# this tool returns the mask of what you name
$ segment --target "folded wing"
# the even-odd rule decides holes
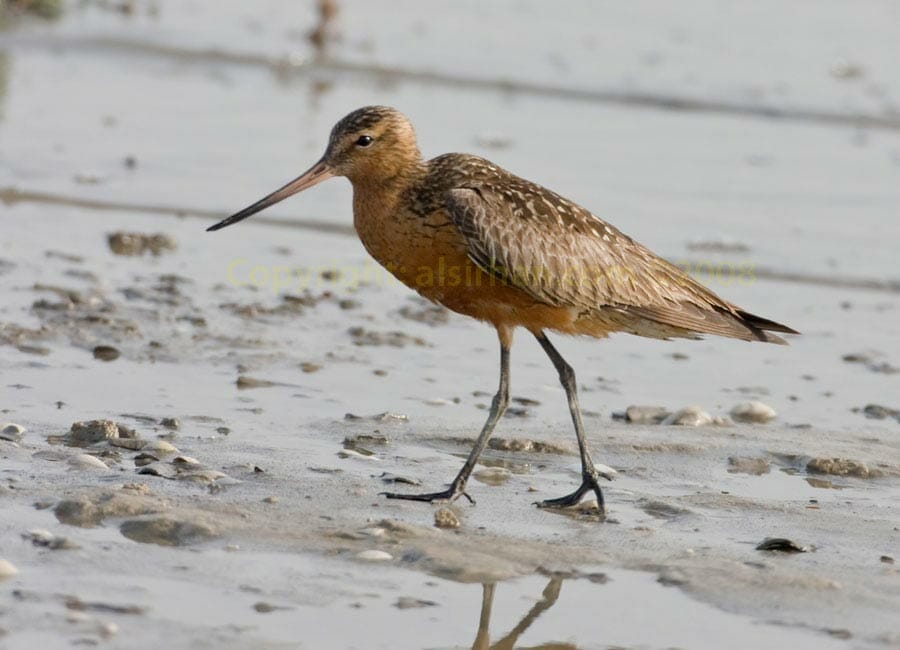
[[[693,333],[707,333],[740,339],[784,343],[782,339],[767,331],[797,333],[789,327],[748,313],[722,299],[684,272],[579,206],[542,187],[520,179],[498,185],[484,184],[453,189],[447,192],[446,206],[453,222],[466,239],[469,258],[481,268],[526,292],[540,303],[579,309],[586,317],[598,310],[611,309]]]

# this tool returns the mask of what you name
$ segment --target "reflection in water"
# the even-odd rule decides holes
[[[513,650],[518,639],[542,613],[554,605],[558,599],[563,580],[562,576],[553,576],[542,592],[542,597],[505,636],[494,643],[490,642],[489,626],[496,583],[487,583],[483,585],[483,597],[478,629],[472,650]],[[531,650],[577,650],[575,645],[564,643],[551,643],[532,646]],[[524,647],[519,650],[529,650]]]
[[[54,20],[60,17],[63,11],[63,0],[0,0],[0,31],[15,27],[23,17],[30,16],[50,20]],[[3,105],[6,97],[10,66],[10,60],[5,52],[0,51],[0,119],[4,118]]]
[[[4,112],[3,107],[6,96],[7,86],[9,76],[10,64],[9,57],[4,52],[0,52],[0,119],[4,118]]]
[[[313,63],[324,63],[330,58],[331,45],[339,40],[335,24],[338,13],[338,6],[336,0],[317,0],[317,21],[315,26],[307,33],[306,37],[314,52]],[[316,112],[320,106],[320,100],[333,88],[335,80],[333,71],[318,71],[312,66],[313,73],[309,81],[307,95],[311,109]],[[298,53],[294,61],[294,54],[281,62],[275,71],[278,82],[284,84],[289,84],[295,79],[297,68],[302,65],[309,70],[305,55]]]
[[[317,0],[318,22],[314,29],[308,34],[308,38],[315,51],[315,60],[320,62],[329,58],[329,50],[332,43],[338,40],[335,24],[335,20],[338,13],[338,7],[335,0]],[[324,77],[316,75],[310,80],[309,93],[310,106],[313,111],[317,111],[320,106],[320,100],[332,89],[334,82],[333,78]]]
[[[308,94],[310,107],[313,111],[317,111],[320,107],[322,97],[332,90],[334,84],[333,81],[322,78],[314,78],[310,81]]]
[[[19,17],[27,15],[45,19],[52,20],[59,18],[63,14],[64,4],[63,0],[3,0],[0,3],[0,28],[6,27],[8,23]]]
[[[338,8],[337,3],[333,0],[318,0],[317,4],[318,20],[316,26],[308,33],[308,39],[316,53],[316,58],[321,60],[327,57],[329,44],[337,39],[334,27],[334,22],[338,12]]]

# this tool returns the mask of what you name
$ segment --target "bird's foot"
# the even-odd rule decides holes
[[[440,501],[447,501],[452,502],[463,495],[473,506],[476,502],[464,490],[464,484],[458,485],[454,483],[446,490],[432,493],[416,494],[412,494],[383,492],[382,495],[389,499],[396,499],[429,502]]]
[[[598,511],[602,514],[605,513],[605,506],[602,491],[597,480],[601,475],[597,470],[592,468],[592,470],[583,473],[583,480],[579,488],[570,494],[559,498],[545,500],[534,503],[540,508],[565,508],[577,505],[585,494],[592,491],[596,494]],[[608,480],[612,479],[604,474],[603,476]]]

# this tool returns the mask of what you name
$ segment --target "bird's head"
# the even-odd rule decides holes
[[[416,167],[421,159],[414,130],[408,119],[401,113],[393,108],[382,106],[368,106],[354,111],[341,120],[333,127],[325,153],[311,168],[279,189],[244,209],[207,229],[211,231],[218,230],[248,217],[288,197],[334,176],[346,176],[354,185],[369,184],[377,185],[390,183],[404,176],[407,171]]]

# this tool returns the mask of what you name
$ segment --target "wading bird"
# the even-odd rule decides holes
[[[453,500],[465,494],[465,485],[509,400],[510,352],[514,330],[519,326],[531,332],[550,359],[564,388],[580,452],[582,483],[572,494],[538,503],[543,507],[568,507],[593,490],[602,513],[605,503],[588,447],[578,403],[574,371],[548,339],[546,331],[601,338],[620,331],[651,338],[699,338],[702,333],[753,341],[784,343],[774,332],[797,334],[792,328],[750,313],[721,298],[676,267],[583,208],[544,187],[518,177],[483,158],[454,152],[423,161],[412,124],[396,109],[372,105],[350,113],[333,127],[324,156],[306,172],[266,197],[207,229],[213,231],[234,224],[292,195],[334,176],[344,176],[352,183],[354,226],[366,250],[405,285],[455,312],[489,323],[496,329],[500,345],[500,380],[486,421],[464,465],[446,490],[422,494],[387,493],[388,498],[424,501]]]

